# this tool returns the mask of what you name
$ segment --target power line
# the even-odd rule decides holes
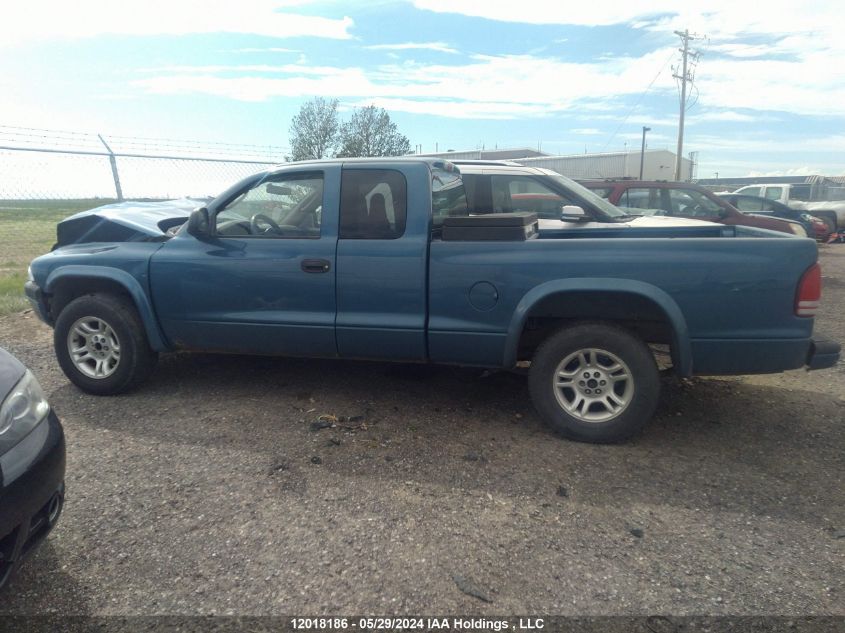
[[[673,50],[661,66],[658,72],[651,81],[646,88],[640,95],[638,99],[630,109],[622,121],[614,131],[610,138],[603,147],[601,151],[604,152],[633,113],[636,108],[637,108],[656,81],[663,72],[667,65],[676,52]]]

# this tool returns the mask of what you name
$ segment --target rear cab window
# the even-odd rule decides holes
[[[384,169],[344,169],[342,176],[339,239],[398,239],[404,234],[407,220],[407,184],[404,176],[400,171]]]

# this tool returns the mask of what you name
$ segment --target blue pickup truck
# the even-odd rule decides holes
[[[819,304],[821,278],[814,241],[758,229],[667,218],[632,218],[575,182],[549,171],[500,163],[459,165],[435,159],[393,158],[294,163],[244,179],[207,204],[125,204],[76,214],[59,224],[57,247],[32,262],[26,292],[40,318],[54,327],[55,353],[68,378],[86,392],[108,396],[134,387],[150,373],[160,352],[188,350],[437,363],[508,369],[527,365],[531,399],[544,420],[568,438],[613,443],[632,436],[654,414],[661,386],[653,348],[668,348],[673,372],[681,376],[768,373],[803,367],[819,369],[838,363],[840,345],[813,336],[813,316]]]

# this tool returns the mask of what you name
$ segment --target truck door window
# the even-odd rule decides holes
[[[763,208],[762,203],[762,199],[758,198],[752,198],[738,197],[734,206],[741,211],[748,212],[761,211]]]
[[[812,186],[808,184],[797,184],[790,187],[788,195],[788,200],[812,201]],[[841,199],[843,198],[838,198],[830,194],[827,199],[832,200]]]
[[[625,189],[617,205],[623,208],[637,210],[636,215],[665,215],[665,210],[661,208],[660,194],[660,190],[653,188],[634,188]]]
[[[524,212],[536,213],[539,218],[560,219],[562,206],[572,204],[577,204],[529,176],[507,175],[493,175],[491,180],[493,211],[497,213]]]
[[[772,200],[779,200],[781,196],[783,189],[782,187],[769,187],[766,187],[765,194],[765,198]]]
[[[268,177],[230,201],[215,217],[215,234],[222,237],[300,238],[318,239],[320,235],[323,199],[323,172],[308,172],[293,174],[282,174]]]
[[[393,170],[369,169],[344,169],[341,184],[340,223],[339,238],[344,239],[395,239],[404,235],[407,217],[407,186],[405,178],[401,172]]]
[[[748,187],[746,188],[742,188],[735,193],[740,193],[744,195],[756,196],[760,197],[761,187]]]
[[[672,215],[691,217],[704,217],[708,218],[718,216],[722,208],[715,202],[706,197],[703,193],[695,190],[675,189],[669,189],[668,192]]]

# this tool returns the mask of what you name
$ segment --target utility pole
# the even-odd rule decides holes
[[[640,161],[639,180],[643,180],[644,156],[645,148],[645,144],[646,133],[652,129],[650,127],[642,126],[642,139]]]
[[[678,50],[682,53],[682,71],[681,75],[673,74],[674,78],[678,79],[681,83],[680,108],[679,126],[675,170],[674,179],[679,182],[682,178],[682,159],[685,113],[687,106],[687,83],[692,83],[693,79],[688,69],[688,57],[692,56],[695,62],[698,57],[698,53],[689,50],[689,42],[700,38],[689,34],[688,28],[684,32],[676,31],[673,32],[681,38],[684,47]]]

